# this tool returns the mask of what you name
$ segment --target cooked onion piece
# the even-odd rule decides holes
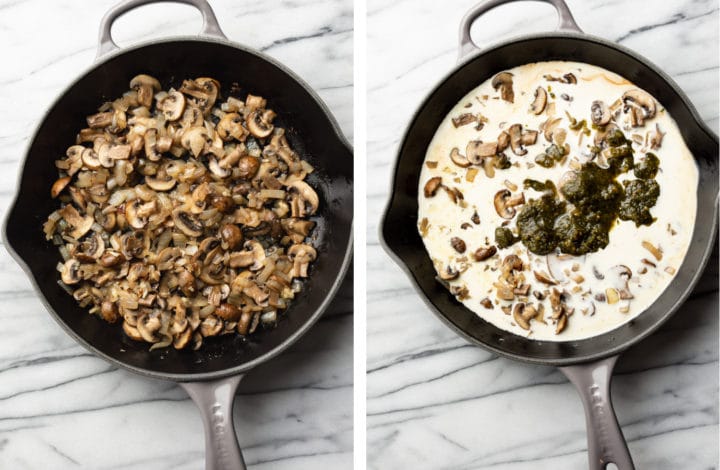
[[[181,88],[165,90],[157,79],[143,73],[130,80],[130,90],[111,102],[105,102],[87,121],[88,127],[79,131],[77,140],[55,164],[60,175],[49,191],[60,201],[59,209],[50,214],[43,228],[46,238],[58,246],[63,261],[57,265],[61,284],[82,306],[110,323],[120,321],[124,333],[133,340],[152,343],[151,348],[200,348],[204,338],[233,333],[250,335],[261,325],[271,328],[299,291],[318,252],[312,245],[313,218],[322,201],[306,179],[314,168],[293,150],[283,129],[273,122],[276,116],[262,96],[222,98],[219,81],[205,77],[183,80]]]

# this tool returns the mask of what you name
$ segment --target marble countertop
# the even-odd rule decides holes
[[[454,66],[457,56],[457,30],[461,17],[476,0],[459,0],[455,2],[368,0],[368,228],[368,316],[367,443],[368,467],[375,469],[401,468],[525,470],[587,468],[585,423],[581,405],[574,389],[555,368],[524,365],[497,357],[460,339],[431,313],[411,287],[410,282],[378,245],[378,221],[387,201],[391,171],[399,142],[410,117],[427,93]],[[718,287],[716,250],[711,267],[693,296],[661,330],[622,356],[613,381],[614,405],[638,469],[718,469]],[[649,58],[677,81],[712,129],[718,129],[718,6],[716,0],[664,2],[605,0],[568,0],[579,26],[589,33],[613,40]],[[517,33],[548,31],[554,28],[557,20],[550,5],[527,2],[503,7],[477,22],[473,30],[477,44],[486,44]]]
[[[4,249],[0,248],[0,425],[0,469],[198,469],[204,466],[204,442],[200,415],[186,394],[175,384],[141,378],[95,358],[66,335],[43,308],[28,280]],[[256,469],[351,468],[353,447],[352,284],[349,279],[327,315],[303,338],[283,355],[247,374],[240,386],[234,410],[236,428],[248,465]],[[4,217],[14,191],[18,167],[31,136],[50,102],[74,79],[91,65],[95,55],[100,18],[117,0],[80,1],[0,0],[0,181],[0,216]],[[229,39],[261,50],[287,65],[319,92],[336,117],[347,137],[352,139],[352,86],[353,36],[352,2],[345,0],[319,0],[314,2],[210,0],[223,30]],[[117,43],[126,45],[152,38],[196,34],[201,25],[200,15],[192,7],[166,4],[149,6],[120,18],[113,31]]]

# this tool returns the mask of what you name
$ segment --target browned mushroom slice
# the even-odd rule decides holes
[[[249,134],[248,130],[242,125],[243,117],[236,113],[228,113],[221,118],[216,127],[217,134],[219,135],[222,140],[227,141],[234,139],[244,142]]]
[[[512,103],[514,102],[513,79],[512,73],[506,72],[502,72],[494,76],[490,85],[496,90],[500,89],[501,98],[505,101]]]
[[[547,94],[546,90],[542,87],[537,87],[534,93],[534,99],[530,106],[530,109],[533,114],[537,115],[541,114],[544,110],[546,106],[547,102]]]
[[[172,214],[174,223],[177,228],[187,235],[193,237],[198,237],[202,235],[203,230],[203,226],[201,222],[191,214],[181,209],[176,209]]]
[[[265,264],[266,254],[264,249],[260,243],[254,240],[247,240],[244,245],[244,250],[239,252],[234,252],[229,255],[228,261],[229,267],[247,267],[252,271],[256,271],[262,268]]]
[[[150,108],[152,104],[153,97],[155,92],[160,90],[161,86],[158,80],[146,74],[141,74],[134,77],[130,82],[130,88],[137,92],[137,99],[140,105]]]
[[[523,146],[522,124],[514,124],[508,129],[508,133],[510,138],[510,146],[513,152],[514,153],[519,156],[527,155],[527,150]]]
[[[209,135],[207,129],[201,126],[196,126],[188,129],[183,132],[181,140],[181,144],[185,149],[190,150],[194,157],[198,158],[203,151],[209,139]]]
[[[61,279],[66,285],[70,285],[78,283],[81,279],[80,266],[81,266],[79,261],[75,259],[69,259],[64,263],[62,272],[61,273]]]
[[[67,186],[71,180],[71,176],[65,176],[67,177],[62,177],[56,180],[53,184],[51,188],[51,197],[56,198]]]
[[[87,215],[83,216],[71,205],[66,205],[58,211],[61,216],[73,229],[68,234],[73,238],[78,240],[88,232],[94,223],[94,217]]]
[[[162,111],[165,117],[169,121],[176,121],[182,117],[185,110],[185,98],[183,94],[175,90],[171,90],[158,104],[158,108]]]
[[[604,126],[608,124],[611,118],[611,114],[609,110],[603,101],[599,100],[594,100],[591,105],[591,119],[592,123],[598,126]]]
[[[477,116],[471,113],[464,113],[456,117],[451,119],[453,126],[456,128],[478,121]]]
[[[96,260],[101,257],[105,250],[105,242],[100,234],[96,232],[93,232],[81,243],[76,247],[72,255],[79,260],[85,262],[92,263]]]
[[[440,176],[436,176],[429,179],[424,186],[424,190],[423,193],[426,198],[433,197],[435,196],[438,190],[442,185],[442,179]]]
[[[493,245],[492,246],[479,248],[473,253],[473,257],[477,262],[483,261],[491,257],[497,253],[497,248]]]
[[[629,112],[631,117],[631,122],[634,127],[644,125],[645,120],[653,118],[656,113],[656,104],[654,99],[647,93],[639,89],[632,89],[625,92],[622,96],[622,100],[625,112]]]
[[[315,260],[317,256],[317,252],[312,246],[304,244],[295,244],[288,249],[288,255],[293,264],[290,274],[293,278],[302,277],[308,277],[308,269],[309,263]]]
[[[481,165],[485,158],[496,155],[498,146],[496,142],[484,142],[477,140],[468,142],[466,149],[466,159],[472,164],[477,165]]]
[[[443,281],[450,281],[458,278],[460,274],[458,270],[449,265],[438,271],[438,277]]]
[[[652,150],[656,150],[660,149],[664,135],[666,135],[660,129],[657,123],[654,130],[649,131],[648,136],[648,142]]]
[[[510,136],[506,131],[502,131],[499,135],[497,141],[497,151],[500,152],[504,151],[510,144]]]
[[[519,205],[525,204],[525,200],[524,193],[521,193],[514,196],[506,189],[498,191],[494,197],[494,206],[498,214],[505,219],[510,219],[515,216],[516,210],[513,208]]]
[[[87,123],[89,127],[94,129],[107,127],[112,124],[113,120],[114,112],[102,112],[87,117]]]
[[[464,168],[470,166],[471,163],[468,160],[464,155],[460,154],[459,150],[456,146],[451,150],[450,157],[451,161],[456,165]]]
[[[185,80],[182,85],[179,91],[184,94],[191,97],[194,103],[204,115],[209,114],[217,98],[219,91],[219,84],[216,79],[202,77],[194,80]]]
[[[291,209],[293,217],[305,217],[313,214],[318,210],[319,204],[319,197],[312,187],[303,181],[295,181],[288,187],[288,193],[291,197]]]
[[[274,127],[272,123],[273,120],[276,115],[272,110],[263,110],[265,111],[255,110],[247,118],[247,124],[249,132],[254,136],[260,138],[268,137],[272,132]]]

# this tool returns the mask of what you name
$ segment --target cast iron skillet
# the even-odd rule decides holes
[[[557,366],[576,386],[585,407],[590,469],[604,469],[610,461],[623,470],[635,468],[610,402],[610,380],[613,367],[619,354],[652,333],[676,311],[691,291],[709,257],[714,242],[718,218],[718,139],[704,124],[686,96],[669,77],[645,59],[619,45],[582,33],[563,0],[541,0],[553,5],[559,14],[558,32],[521,36],[480,50],[470,39],[470,27],[477,18],[493,8],[515,0],[489,0],[479,4],[468,12],[461,22],[459,64],[433,90],[419,107],[402,141],[394,173],[391,197],[381,224],[381,240],[386,250],[405,271],[430,308],[442,321],[471,342],[507,358],[530,363]],[[563,60],[590,63],[618,73],[657,97],[678,123],[683,137],[694,156],[700,171],[696,224],[688,254],[670,286],[650,307],[633,321],[600,336],[578,341],[548,342],[527,339],[502,330],[483,320],[459,302],[435,280],[436,273],[417,230],[419,175],[426,150],[437,128],[450,109],[470,90],[500,71],[529,62]]]
[[[115,365],[149,377],[180,382],[201,410],[206,433],[206,465],[208,469],[245,468],[232,423],[232,407],[235,391],[243,373],[277,355],[297,340],[321,316],[339,287],[351,257],[352,223],[352,152],[327,108],[309,86],[285,67],[266,56],[228,41],[221,31],[213,12],[206,0],[172,0],[192,5],[202,12],[204,23],[201,36],[177,38],[151,42],[121,50],[111,41],[110,28],[115,19],[130,9],[159,0],[128,0],[111,9],[102,20],[97,58],[92,67],[68,87],[50,108],[32,139],[21,172],[17,195],[9,211],[3,231],[8,250],[28,275],[46,307],[58,323],[85,348]],[[58,285],[55,267],[60,258],[57,249],[44,239],[42,223],[58,204],[49,197],[49,188],[57,176],[53,162],[74,141],[77,130],[84,127],[85,117],[95,111],[99,104],[126,91],[129,80],[138,73],[149,73],[165,84],[179,85],[185,77],[210,76],[219,80],[225,93],[235,81],[247,92],[266,97],[279,116],[276,124],[287,129],[290,142],[317,170],[310,182],[317,188],[322,203],[317,217],[318,257],[302,294],[292,304],[275,329],[261,332],[245,341],[236,335],[228,335],[205,343],[200,351],[170,350],[148,352],[148,345],[127,339],[118,326],[113,327],[86,312]]]

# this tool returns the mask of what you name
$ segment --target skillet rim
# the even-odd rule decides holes
[[[665,82],[678,96],[692,118],[691,122],[684,123],[685,127],[694,125],[714,142],[717,155],[718,137],[705,123],[688,97],[672,78],[654,64],[639,54],[624,46],[602,38],[582,32],[562,31],[555,31],[514,36],[504,40],[495,42],[481,49],[476,46],[476,51],[460,58],[456,64],[435,83],[416,108],[404,132],[396,151],[390,179],[390,192],[378,226],[379,242],[385,251],[410,280],[413,288],[433,314],[457,334],[469,342],[502,357],[534,365],[565,366],[587,363],[618,355],[652,334],[673,316],[687,299],[702,275],[711,255],[718,233],[718,203],[720,193],[715,194],[710,233],[707,244],[702,251],[700,261],[690,279],[686,289],[678,296],[664,314],[651,326],[627,341],[615,345],[597,353],[583,356],[551,359],[541,359],[506,351],[491,344],[479,340],[451,321],[449,317],[438,308],[423,291],[413,271],[395,251],[385,237],[385,230],[389,214],[394,207],[401,155],[406,144],[411,130],[430,100],[447,81],[463,67],[485,54],[502,47],[529,40],[546,39],[564,40],[569,39],[581,40],[616,50],[639,62],[655,74],[656,78]],[[589,340],[609,334],[628,323],[626,322],[611,331],[585,339]],[[552,341],[559,344],[571,344],[579,340]],[[503,331],[528,342],[538,341]],[[664,292],[676,281],[673,279]]]
[[[354,159],[353,149],[344,135],[338,123],[321,97],[301,78],[286,66],[277,60],[258,50],[219,37],[182,35],[141,42],[126,47],[122,47],[98,57],[64,88],[47,107],[39,120],[25,148],[24,154],[16,176],[15,191],[2,224],[2,238],[5,248],[29,279],[33,288],[46,310],[68,335],[87,350],[96,356],[116,366],[145,377],[178,382],[193,382],[214,380],[241,374],[275,357],[287,349],[309,330],[320,318],[330,305],[345,278],[353,256],[353,220],[350,221],[349,237],[345,244],[345,253],[335,280],[328,289],[324,299],[318,307],[306,321],[275,348],[252,360],[227,368],[209,372],[184,374],[180,373],[164,373],[130,365],[99,350],[69,327],[49,303],[38,283],[33,272],[11,243],[7,232],[10,221],[17,208],[21,184],[24,178],[29,153],[51,111],[65,95],[90,73],[100,68],[116,57],[151,46],[190,41],[230,47],[255,56],[275,67],[299,84],[321,109],[336,139],[347,152],[351,160],[350,165]],[[354,187],[354,176],[350,184]]]

